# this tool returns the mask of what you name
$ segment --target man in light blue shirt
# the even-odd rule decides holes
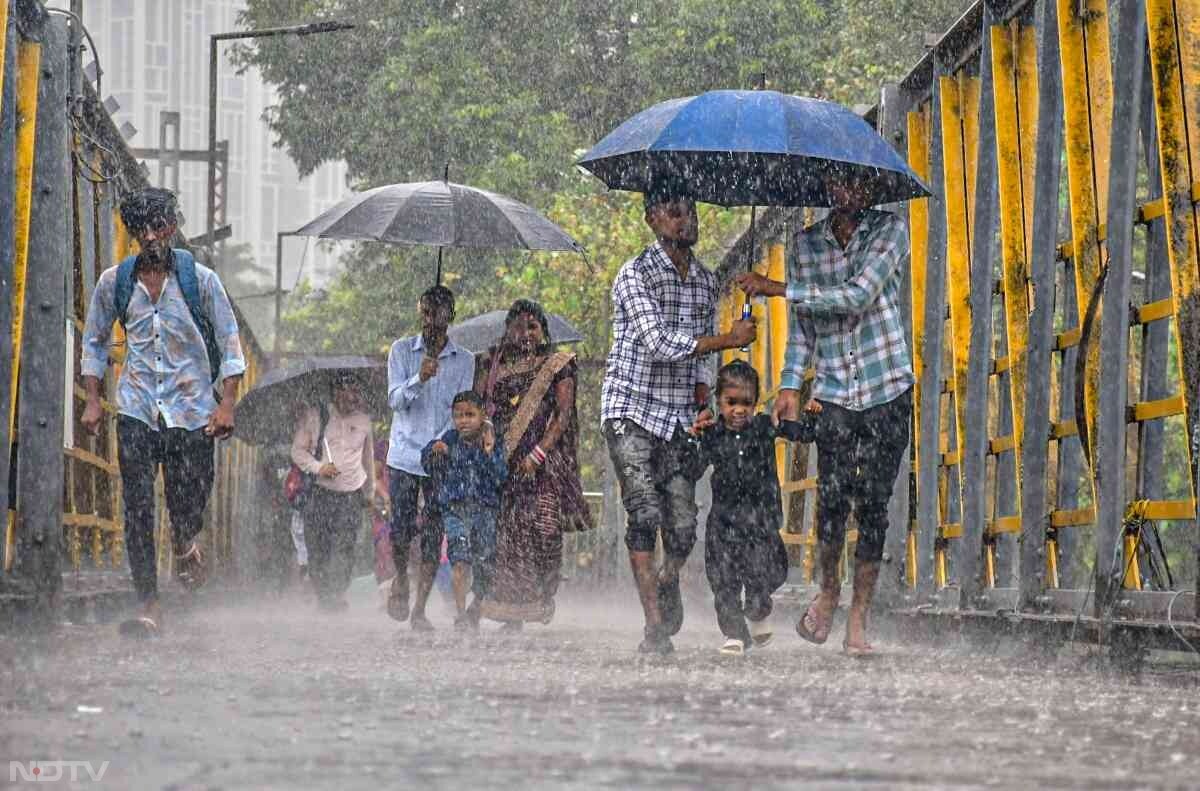
[[[139,242],[140,253],[103,273],[93,291],[82,340],[81,371],[88,400],[80,422],[95,435],[102,419],[101,390],[109,358],[109,344],[114,321],[124,325],[126,354],[116,393],[118,456],[123,489],[126,546],[135,589],[142,604],[142,616],[123,625],[123,631],[149,635],[158,631],[159,620],[155,534],[154,484],[158,469],[162,465],[175,555],[175,575],[188,587],[199,587],[205,580],[205,560],[195,539],[203,525],[203,515],[214,479],[214,441],[232,433],[237,390],[245,367],[234,311],[216,273],[194,261],[189,252],[169,246],[178,226],[175,196],[167,190],[150,188],[126,196],[120,207],[122,221]],[[222,389],[219,402],[213,391],[217,381]]]
[[[420,527],[421,549],[421,570],[410,623],[415,631],[428,631],[434,628],[425,615],[425,607],[439,563],[443,529],[433,486],[420,461],[423,448],[450,428],[452,403],[456,394],[473,388],[474,358],[470,352],[454,344],[446,334],[454,315],[454,296],[448,288],[440,285],[428,289],[420,298],[419,309],[422,330],[419,335],[398,339],[391,347],[388,364],[388,399],[393,415],[387,461],[392,515],[391,536],[396,574],[388,597],[388,615],[399,622],[409,618],[409,584],[407,574],[409,548]],[[423,501],[418,522],[418,493]]]

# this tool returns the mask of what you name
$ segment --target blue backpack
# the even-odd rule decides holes
[[[207,353],[213,382],[219,379],[222,355],[216,340],[212,324],[204,310],[201,300],[194,256],[187,250],[172,248],[177,282],[194,322],[203,338]],[[118,265],[115,287],[115,306],[121,325],[125,328],[128,307],[134,288],[134,272],[137,255],[125,259]]]

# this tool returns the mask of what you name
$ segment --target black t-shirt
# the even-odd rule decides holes
[[[781,492],[778,479],[775,451],[775,438],[790,435],[791,427],[775,427],[768,415],[762,414],[755,416],[743,431],[732,431],[719,417],[717,424],[702,434],[701,451],[704,465],[713,465],[712,485],[714,509],[726,513],[738,511],[742,519],[777,529],[782,516]]]

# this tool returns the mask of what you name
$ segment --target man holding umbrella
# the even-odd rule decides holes
[[[709,367],[700,359],[713,352],[747,345],[757,337],[753,320],[736,321],[728,334],[714,335],[718,287],[716,276],[700,264],[692,253],[698,238],[698,220],[695,205],[682,184],[667,178],[652,185],[644,195],[645,219],[658,240],[620,269],[612,288],[614,333],[602,390],[602,420],[605,438],[621,487],[622,501],[628,516],[625,540],[645,619],[645,638],[638,648],[643,653],[669,654],[674,649],[669,637],[680,629],[683,616],[678,575],[696,540],[695,447],[686,432],[709,400]],[[654,567],[655,540],[661,530],[665,556],[661,570]]]
[[[393,413],[387,462],[392,515],[391,536],[396,573],[387,603],[388,615],[399,622],[409,618],[409,583],[407,574],[409,547],[420,526],[421,564],[416,599],[411,612],[411,627],[418,632],[434,629],[424,613],[438,567],[442,540],[442,522],[435,503],[435,491],[421,461],[422,448],[450,428],[452,403],[456,394],[474,387],[474,356],[448,338],[447,330],[454,317],[454,295],[447,287],[438,284],[425,291],[418,302],[422,333],[394,341],[388,358],[388,401]],[[424,505],[418,522],[418,495]]]
[[[802,638],[818,644],[825,643],[840,596],[839,559],[852,502],[857,502],[858,541],[856,545],[853,594],[844,643],[845,652],[858,656],[873,650],[866,638],[866,617],[880,569],[888,520],[887,508],[901,459],[908,443],[914,378],[901,315],[901,267],[909,247],[905,222],[895,214],[873,210],[869,178],[860,170],[830,166],[824,184],[832,210],[828,218],[797,234],[793,241],[786,285],[754,273],[740,274],[735,281],[747,294],[786,298],[792,306],[786,355],[774,411],[777,419],[795,419],[800,411],[799,391],[807,368],[817,366],[813,397],[819,406],[816,434],[818,454],[818,529],[821,590],[795,628]]]

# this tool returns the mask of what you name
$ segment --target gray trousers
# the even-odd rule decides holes
[[[611,419],[604,422],[603,431],[620,486],[622,502],[627,513],[626,546],[631,551],[654,551],[657,533],[661,531],[664,550],[669,555],[683,560],[689,555],[696,541],[698,507],[695,500],[695,485],[699,475],[699,456],[697,447],[688,434],[678,427],[670,441],[665,441],[628,419]]]

